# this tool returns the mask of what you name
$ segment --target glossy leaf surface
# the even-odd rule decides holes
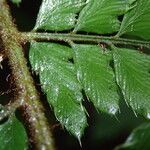
[[[58,31],[67,30],[75,28],[74,32],[78,31],[82,31],[100,33],[112,33],[118,31],[120,27],[120,22],[117,17],[123,14],[128,10],[129,10],[129,3],[128,1],[116,0],[88,0],[90,1],[82,0],[43,0],[37,19],[35,27],[35,29],[39,29],[54,30]],[[79,12],[79,17],[78,15]]]
[[[122,91],[127,104],[130,105],[135,112],[136,113],[140,113],[147,117],[148,118],[150,118],[150,56],[146,55],[134,50],[119,48],[114,48],[114,62],[115,66],[116,78],[117,82],[120,87]]]
[[[73,45],[73,47],[75,54],[75,62],[77,70],[77,75],[78,79],[82,84],[84,89],[87,96],[94,104],[97,109],[110,114],[115,114],[117,111],[119,107],[118,105],[119,101],[119,97],[117,91],[117,86],[115,82],[115,77],[112,69],[110,66],[110,64],[112,57],[111,53],[105,49],[103,49],[99,46],[89,45]]]
[[[134,4],[133,9],[126,13],[122,22],[121,28],[119,32],[118,36],[120,36],[124,34],[126,34],[140,37],[144,39],[149,40],[150,38],[150,28],[149,30],[150,22],[150,1],[148,0],[137,0]]]
[[[39,29],[54,30],[59,30],[59,31],[63,30],[67,30],[73,28],[75,24],[76,20],[76,15],[81,9],[85,4],[85,0],[43,0],[42,4],[40,8],[39,14],[38,15],[36,24],[35,29]]]
[[[79,16],[77,24],[75,28],[75,31],[82,31],[98,33],[112,33],[118,31],[120,27],[120,21],[118,20],[118,16],[125,13],[129,8],[127,1],[119,0],[88,0],[87,3],[87,4],[80,13]]]
[[[65,128],[79,139],[80,139],[86,124],[86,118],[85,111],[81,103],[82,103],[83,96],[81,91],[84,91],[89,100],[93,102],[94,106],[100,111],[115,115],[119,108],[119,104],[118,85],[120,86],[127,104],[131,106],[135,114],[138,113],[150,118],[150,107],[149,103],[150,99],[150,77],[149,79],[150,61],[149,56],[130,49],[113,48],[113,51],[108,50],[109,44],[113,44],[113,37],[107,41],[107,37],[103,38],[106,40],[106,48],[104,49],[100,46],[89,43],[94,41],[95,36],[91,36],[93,39],[87,44],[85,44],[84,38],[88,41],[87,39],[90,39],[90,35],[88,37],[84,36],[84,32],[100,34],[107,34],[117,32],[119,31],[118,36],[125,34],[141,37],[145,39],[149,39],[149,18],[149,8],[150,4],[149,1],[133,0],[63,0],[43,0],[39,12],[34,30],[40,30],[41,33],[44,30],[59,32],[59,33],[53,36],[60,36],[59,40],[62,40],[69,43],[72,47],[65,46],[58,43],[46,42],[32,42],[30,52],[30,61],[33,69],[39,76],[43,91],[47,96],[49,104],[53,106],[56,117]],[[47,34],[43,35],[49,40],[51,39],[55,40],[56,37],[46,37],[46,36],[54,34]],[[81,38],[78,40],[83,44],[73,44],[77,38]],[[68,32],[65,35],[58,31]],[[72,42],[68,37],[75,38]],[[125,39],[125,46],[128,41],[128,39]],[[76,36],[79,32],[83,35]],[[134,40],[129,42],[134,45]],[[63,35],[67,39],[63,40]],[[114,41],[118,39],[114,36]],[[123,40],[119,39],[124,45]],[[100,39],[101,37],[96,36]],[[121,22],[123,17],[123,22]]]
[[[141,125],[141,126],[134,130],[128,138],[126,142],[120,146],[115,149],[116,150],[149,150],[150,148],[150,141],[149,143],[150,135],[150,123],[148,123]]]
[[[71,48],[57,44],[53,43],[40,43],[34,42],[31,44],[30,55],[30,61],[34,70],[38,73],[39,73],[41,83],[45,93],[47,94],[48,102],[53,106],[55,114],[57,118],[65,128],[79,139],[80,139],[84,129],[86,126],[86,117],[84,109],[81,103],[82,97],[81,91],[82,89],[80,84],[77,80],[74,65],[70,62],[69,61],[73,56],[73,54]]]
[[[28,143],[27,142],[27,136],[24,128],[20,121],[14,116],[13,115],[10,119],[3,124],[0,125],[0,150],[26,150],[27,148]]]

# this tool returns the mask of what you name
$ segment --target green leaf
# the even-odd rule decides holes
[[[150,148],[150,141],[149,143],[150,135],[150,123],[145,123],[147,124],[144,124],[134,130],[128,138],[126,142],[120,146],[119,146],[114,150],[149,150]]]
[[[114,48],[114,61],[116,76],[117,82],[120,87],[122,91],[127,104],[130,105],[135,113],[139,113],[142,114],[148,118],[150,118],[150,56],[139,52],[134,50],[127,49],[121,48]]]
[[[20,3],[21,3],[22,0],[11,0],[12,2],[18,5]]]
[[[119,104],[118,85],[120,86],[127,104],[131,106],[134,112],[142,114],[148,118],[150,118],[150,93],[149,95],[150,87],[150,80],[149,76],[150,68],[150,61],[149,56],[140,53],[133,50],[117,48],[113,48],[113,51],[109,51],[107,48],[103,49],[99,45],[81,44],[72,44],[76,40],[85,43],[84,40],[91,42],[96,41],[101,39],[101,37],[80,35],[74,33],[82,31],[99,34],[107,34],[117,32],[119,31],[118,35],[120,36],[125,33],[128,34],[124,29],[128,29],[128,27],[136,27],[136,29],[142,29],[149,28],[144,26],[149,23],[143,23],[143,26],[138,25],[142,23],[132,21],[128,23],[126,18],[133,19],[136,13],[139,20],[141,13],[144,19],[148,14],[145,5],[150,3],[145,1],[141,5],[142,1],[138,0],[77,0],[43,0],[39,12],[34,30],[40,30],[41,33],[43,30],[56,31],[54,32],[67,30],[65,31],[69,34],[55,34],[51,33],[45,34],[40,33],[36,35],[46,39],[61,40],[65,41],[72,45],[72,48],[56,43],[32,42],[30,52],[30,61],[33,69],[39,76],[43,91],[47,96],[49,104],[53,107],[56,117],[65,128],[79,139],[80,139],[87,124],[84,106],[83,108],[82,103],[83,96],[81,91],[84,90],[86,95],[98,110],[113,115],[115,115],[119,108]],[[108,42],[121,41],[121,45],[125,40],[125,46],[129,39],[102,37],[104,43],[109,44]],[[125,14],[122,25],[120,21],[124,14]],[[114,58],[115,73],[114,74],[113,61]],[[142,30],[140,37],[145,34]],[[134,45],[134,40],[129,42]],[[67,32],[73,30],[72,34]],[[142,9],[142,13],[140,11],[140,6]],[[134,33],[129,35],[137,35]],[[144,39],[148,38],[144,35]],[[75,40],[72,43],[71,39]],[[135,26],[132,24],[138,24]]]
[[[112,33],[118,31],[120,27],[120,21],[118,20],[118,16],[123,14],[129,9],[128,4],[126,1],[120,0],[88,0],[87,3],[87,4],[80,13],[79,16],[77,24],[74,30],[75,31],[82,31],[98,33]]]
[[[70,62],[69,61],[73,56],[72,50],[69,47],[53,43],[42,43],[32,42],[30,52],[30,61],[33,68],[37,73],[39,73],[41,83],[45,93],[47,94],[48,102],[53,106],[55,114],[57,118],[65,128],[79,139],[80,139],[85,127],[86,127],[87,123],[86,122],[86,117],[84,109],[81,103],[82,98],[82,94],[81,92],[82,88],[76,77],[76,74],[74,65]]]
[[[78,79],[82,84],[86,94],[88,97],[94,104],[97,109],[105,112],[111,114],[115,114],[117,111],[119,107],[118,105],[119,101],[119,97],[117,91],[117,87],[115,81],[115,77],[112,69],[110,66],[110,62],[112,58],[110,51],[104,51],[100,46],[92,45],[73,45],[73,47],[75,54],[75,62],[77,70],[77,75]]]
[[[138,0],[128,0],[128,2],[130,5],[134,3],[134,2]]]
[[[150,7],[150,1],[148,0],[137,0],[133,8],[129,12],[128,11],[124,17],[120,30],[118,34],[118,36],[120,36],[124,34],[136,36],[140,37],[144,39],[149,40],[150,38]]]
[[[27,149],[27,136],[24,128],[20,121],[14,116],[11,116],[7,122],[3,124],[0,125],[0,150],[23,150]]]
[[[43,0],[37,19],[35,27],[35,30],[39,29],[54,30],[59,31],[73,29],[75,26],[74,32],[77,31],[82,31],[100,33],[112,33],[118,31],[119,31],[120,25],[120,21],[118,20],[118,16],[124,14],[128,9],[129,11],[129,3],[128,1],[118,0],[105,0],[101,1],[97,0],[90,0],[86,2],[84,1],[86,0],[54,0],[56,1],[50,0]],[[76,19],[78,13],[80,13],[78,19]]]
[[[43,0],[37,19],[36,26],[35,24],[35,29],[39,29],[54,30],[60,31],[63,30],[67,30],[73,28],[75,24],[76,20],[77,13],[78,13],[85,4],[85,0]]]

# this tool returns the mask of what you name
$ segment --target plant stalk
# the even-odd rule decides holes
[[[59,41],[63,41],[67,42],[70,41],[85,42],[98,43],[115,44],[119,44],[135,46],[145,47],[150,48],[150,41],[135,40],[131,39],[127,39],[115,37],[116,36],[112,37],[100,36],[88,35],[76,34],[70,33],[66,34],[62,33],[42,33],[28,32],[24,32],[22,33],[21,33],[24,38],[24,40],[29,41],[33,40],[46,41],[54,41],[52,40]]]
[[[31,144],[33,144],[34,148],[34,149],[41,150],[54,150],[52,135],[50,131],[50,128],[46,119],[43,106],[41,102],[33,81],[28,68],[26,59],[25,59],[22,47],[20,43],[22,41],[22,37],[20,33],[17,30],[14,24],[13,23],[10,13],[9,7],[8,6],[4,0],[0,0],[0,33],[5,50],[5,53],[9,60],[9,63],[11,67],[14,80],[15,83],[18,91],[17,99],[20,104],[20,108],[22,109],[22,116],[24,117],[25,123],[26,124]]]

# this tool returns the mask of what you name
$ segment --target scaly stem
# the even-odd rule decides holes
[[[20,34],[15,27],[10,16],[11,16],[9,12],[10,12],[8,7],[4,0],[0,0],[0,32],[3,44],[5,49],[5,53],[9,60],[9,63],[11,67],[16,86],[18,90],[18,100],[23,111],[21,112],[23,112],[22,116],[24,117],[27,127],[29,131],[30,139],[32,143],[35,147],[34,148],[38,150],[54,150],[52,137],[48,123],[44,113],[44,109],[41,102],[40,101],[39,97],[34,85],[32,78],[28,69],[26,59],[25,59],[22,47],[19,42],[23,39],[22,38]]]
[[[145,41],[137,40],[127,39],[115,37],[98,36],[89,35],[75,34],[70,33],[66,34],[62,33],[43,33],[27,32],[23,32],[25,33],[21,33],[25,40],[29,41],[32,40],[40,40],[49,41],[53,40],[58,41],[66,41],[64,42],[73,41],[84,42],[101,43],[99,42],[110,44],[119,44],[128,45],[144,47],[150,48],[150,41]]]

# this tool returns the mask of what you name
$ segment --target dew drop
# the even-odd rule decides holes
[[[147,113],[147,118],[150,119],[150,113]]]
[[[0,121],[4,119],[4,118],[8,116],[8,110],[4,107],[1,105],[0,106]]]
[[[40,70],[42,72],[43,72],[45,68],[41,65]]]
[[[131,31],[135,30],[134,29],[134,25],[131,25]]]
[[[90,88],[88,86],[87,91],[90,91]]]
[[[68,124],[69,123],[69,119],[67,118],[65,122],[65,124]]]
[[[113,114],[114,116],[118,110],[116,107],[112,106],[110,106],[109,109],[109,113]]]

